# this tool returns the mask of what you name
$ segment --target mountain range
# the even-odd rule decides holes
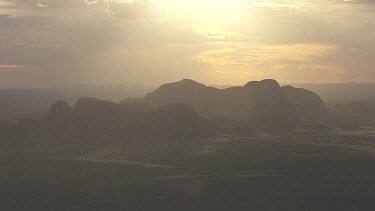
[[[160,107],[155,109],[145,104],[121,104],[99,99],[85,97],[78,100],[75,104],[71,106],[65,101],[58,101],[54,103],[48,112],[39,119],[24,119],[18,122],[18,132],[27,136],[35,136],[49,139],[53,136],[53,139],[70,139],[89,140],[101,138],[118,140],[125,139],[129,141],[139,139],[156,140],[174,138],[194,138],[211,137],[215,136],[219,131],[218,127],[212,122],[200,116],[188,105],[175,103]]]
[[[18,119],[29,116],[33,116],[40,111],[46,112],[52,104],[58,100],[62,100],[67,101],[70,105],[83,96],[96,98],[110,101],[117,102],[127,97],[132,98],[142,98],[148,93],[152,92],[157,88],[153,87],[148,87],[140,85],[128,86],[100,85],[78,85],[70,88],[45,88],[23,89],[0,89],[0,125],[4,125],[15,124]],[[326,84],[310,84],[304,83],[302,84],[291,84],[293,87],[306,89],[312,91],[320,96],[325,104],[331,109],[340,104],[345,105],[359,102],[364,103],[368,102],[375,106],[375,93],[374,95],[375,84],[371,83],[348,83]],[[212,85],[211,88],[215,87],[221,90],[231,90],[240,89],[242,86],[224,86]],[[315,118],[314,113],[308,112],[300,112],[301,115],[310,115]],[[336,110],[334,114],[346,115]],[[287,90],[287,86],[283,85],[282,89]],[[304,119],[309,119],[309,117],[304,117]]]
[[[12,135],[9,131],[29,137],[56,137],[88,139],[103,137],[107,139],[111,137],[118,139],[146,139],[150,140],[211,137],[215,137],[221,132],[235,131],[234,134],[253,134],[252,126],[267,132],[274,132],[288,130],[289,126],[296,124],[320,124],[334,121],[371,123],[375,112],[375,107],[369,103],[361,103],[345,105],[339,105],[330,110],[316,93],[302,88],[295,88],[291,86],[280,86],[277,81],[270,79],[249,82],[243,86],[220,89],[208,86],[189,79],[185,79],[177,82],[162,85],[154,91],[149,93],[144,98],[128,98],[119,103],[88,97],[79,98],[71,107],[67,101],[56,101],[49,110],[32,118],[27,118],[18,122],[17,128],[1,128],[4,133]]]
[[[281,87],[277,81],[270,79],[259,81],[253,81],[248,83],[242,87],[233,87],[222,89],[207,86],[189,79],[185,79],[180,81],[163,85],[143,98],[141,99],[127,99],[121,102],[124,104],[134,104],[144,103],[156,108],[173,103],[183,103],[189,105],[196,110],[198,114],[210,119],[227,119],[243,121],[256,122],[271,119],[281,119],[296,122],[320,122],[326,120],[329,115],[329,111],[318,95],[310,91],[305,89],[288,86]]]

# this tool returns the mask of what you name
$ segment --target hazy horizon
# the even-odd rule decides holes
[[[225,88],[243,86],[248,82],[265,80],[274,78],[267,78],[256,80],[250,80],[242,84],[218,84],[214,83],[210,84],[206,84],[203,82],[189,78],[182,78],[172,81],[166,81],[165,83],[155,84],[156,85],[150,84],[134,83],[124,84],[116,83],[118,84],[104,83],[82,83],[68,84],[64,86],[38,86],[38,85],[27,87],[29,86],[23,87],[16,87],[12,86],[0,87],[0,89],[6,90],[17,89],[60,89],[82,88],[87,87],[125,87],[123,88],[130,87],[137,87],[137,86],[146,88],[150,88],[154,89],[164,84],[172,83],[180,81],[186,79],[195,81],[203,84],[207,86],[218,88]],[[368,84],[370,85],[375,84],[375,82],[353,82],[349,81],[345,82],[325,82],[327,83],[311,82],[312,83],[307,82],[303,83],[303,82],[298,83],[298,82],[285,83],[278,81],[280,86],[284,86],[293,85],[291,86],[300,85],[333,85],[358,84],[363,85]]]
[[[0,197],[0,211],[42,211],[46,210],[115,211],[301,211],[305,210],[340,211],[375,210],[374,192],[375,162],[375,0],[0,0]]]

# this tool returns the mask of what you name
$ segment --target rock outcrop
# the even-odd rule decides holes
[[[292,87],[281,87],[277,81],[270,79],[250,82],[242,87],[235,87],[224,89],[220,89],[209,87],[194,81],[186,79],[178,82],[163,85],[139,101],[144,102],[155,108],[173,103],[183,103],[191,106],[201,115],[205,117],[214,119],[221,118],[245,121],[251,121],[256,122],[271,119],[281,119],[289,121],[320,121],[327,118],[328,110],[318,95],[310,91],[302,89],[296,89]]]
[[[57,102],[53,105],[41,124],[48,133],[62,136],[103,137],[132,138],[146,138],[151,139],[174,138],[207,137],[215,136],[219,132],[214,123],[198,115],[190,106],[183,104],[173,104],[154,109],[146,104],[122,104],[91,98],[81,98],[71,107],[66,103],[62,101]]]

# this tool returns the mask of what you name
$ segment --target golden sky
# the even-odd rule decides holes
[[[158,85],[162,83],[188,78],[209,84],[243,84],[251,80],[274,78],[283,83],[300,82],[316,83],[335,82],[375,82],[375,41],[375,1],[371,0],[202,0],[8,0],[0,0],[0,87],[52,87],[69,86],[78,83],[109,84],[133,84]]]

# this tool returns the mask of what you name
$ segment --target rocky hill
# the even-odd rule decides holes
[[[171,104],[154,109],[146,104],[120,104],[93,98],[80,98],[72,107],[63,101],[59,101],[54,104],[44,118],[40,120],[26,121],[20,121],[19,126],[23,128],[30,128],[30,131],[38,131],[43,134],[51,136],[64,137],[81,137],[85,138],[98,137],[133,138],[151,139],[155,140],[167,138],[211,137],[216,135],[219,131],[214,123],[200,116],[189,106],[185,104]]]
[[[178,82],[167,84],[161,86],[153,92],[148,94],[145,98],[141,99],[126,100],[123,103],[141,102],[146,103],[155,108],[167,105],[173,103],[183,103],[191,106],[201,115],[208,118],[221,118],[245,121],[262,121],[270,119],[281,119],[289,121],[298,121],[309,122],[324,121],[329,113],[328,110],[318,95],[310,91],[303,89],[298,89],[291,87],[281,87],[277,81],[270,79],[259,81],[253,81],[248,83],[242,87],[236,87],[221,89],[206,86],[192,80],[185,79]]]

